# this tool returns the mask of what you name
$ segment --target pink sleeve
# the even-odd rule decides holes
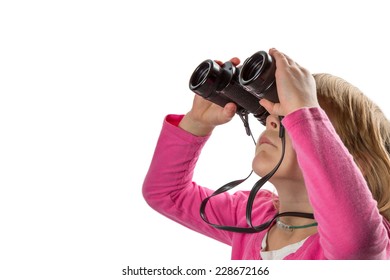
[[[338,136],[324,111],[319,108],[304,108],[290,114],[284,118],[283,123],[292,140],[305,181],[310,201],[314,209],[314,214],[317,221],[320,240],[325,256],[330,259],[386,259],[390,257],[388,225],[378,211],[376,202],[372,197],[365,180],[350,154]]]
[[[163,126],[155,151],[154,155],[143,185],[143,195],[148,204],[154,209],[165,216],[185,226],[230,245],[232,237],[232,233],[215,229],[207,224],[201,219],[199,211],[201,203],[204,199],[212,194],[212,190],[198,186],[192,179],[195,166],[202,148],[209,137],[197,137],[177,127],[182,117],[178,115],[168,115],[165,120]],[[211,199],[206,209],[206,213],[209,220],[213,223],[228,225],[235,225],[237,208],[240,207],[240,194],[232,195],[226,193],[217,196]]]

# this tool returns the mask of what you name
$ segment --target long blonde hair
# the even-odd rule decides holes
[[[377,201],[380,213],[388,220],[390,220],[390,130],[390,123],[378,106],[363,94],[359,89],[342,79],[328,74],[313,74],[317,87],[317,94],[320,105],[327,114],[341,139],[355,160],[366,180],[374,199]]]

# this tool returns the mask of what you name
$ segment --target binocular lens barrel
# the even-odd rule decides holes
[[[244,63],[241,70],[239,78],[239,82],[249,91],[254,94],[259,98],[265,98],[273,102],[279,102],[276,88],[275,75],[276,68],[275,64],[272,59],[267,53],[263,51],[259,51],[247,59]]]
[[[223,94],[218,91],[218,87],[221,86],[221,79],[223,75],[223,69],[215,62],[211,60],[205,60],[196,68],[192,75],[190,79],[189,86],[192,91],[206,99],[207,99],[223,107],[228,103],[232,101]]]
[[[207,62],[209,61],[206,61],[200,64],[190,80],[190,87],[192,87],[192,89],[195,89],[205,83],[205,82],[210,71],[211,67],[210,63]]]
[[[263,56],[256,53],[256,54],[247,60],[245,64],[245,68],[244,66],[241,71],[241,76],[242,84],[248,84],[259,76],[264,65],[264,58]]]

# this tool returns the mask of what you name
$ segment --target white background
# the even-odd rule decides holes
[[[141,187],[151,159],[164,116],[170,113],[186,113],[190,108],[193,95],[188,88],[188,80],[194,69],[204,59],[227,60],[234,56],[244,59],[257,51],[276,47],[313,72],[328,72],[342,77],[361,89],[382,107],[386,114],[390,116],[388,80],[390,59],[388,33],[390,22],[386,1],[289,1],[213,0],[181,1],[177,0],[109,1],[15,1],[0,1],[0,274],[2,279],[122,279],[121,270],[128,265],[182,264],[227,262],[230,258],[230,247],[197,234],[165,218],[148,207],[141,194]],[[205,148],[196,170],[195,181],[215,189],[228,181],[245,177],[250,171],[254,144],[246,134],[238,117],[231,122],[217,130]],[[263,129],[252,119],[251,124],[256,135]]]

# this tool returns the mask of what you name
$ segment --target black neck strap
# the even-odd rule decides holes
[[[280,166],[284,158],[285,150],[285,133],[284,128],[281,122],[280,123],[279,136],[282,142],[282,152],[281,157],[274,169],[255,183],[250,192],[247,203],[246,210],[246,220],[249,227],[239,227],[220,225],[211,223],[208,219],[205,212],[206,206],[209,200],[213,197],[220,194],[230,190],[243,182],[249,178],[253,172],[253,169],[250,173],[246,178],[238,180],[233,181],[224,185],[218,189],[210,196],[204,199],[201,204],[200,211],[200,216],[206,223],[215,228],[228,231],[243,233],[254,233],[262,231],[270,227],[278,217],[287,216],[301,217],[303,218],[314,219],[314,215],[312,213],[292,212],[285,212],[276,214],[273,218],[266,222],[258,226],[254,226],[252,222],[252,210],[255,198],[257,194],[260,189],[274,174]],[[250,131],[248,123],[243,122],[248,133],[248,130],[251,136],[252,135]],[[280,116],[280,121],[282,118]]]

